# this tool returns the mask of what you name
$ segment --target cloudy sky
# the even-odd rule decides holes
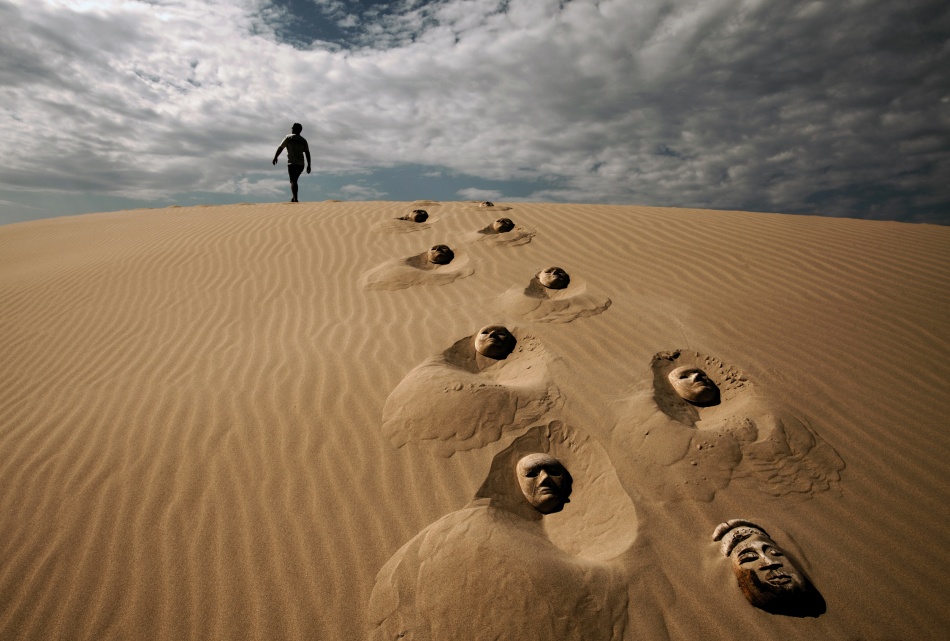
[[[471,0],[0,0],[0,223],[73,213],[176,204],[263,202],[290,199],[284,163],[271,165],[275,149],[294,121],[301,122],[313,153],[314,173],[301,179],[302,199],[567,201],[717,208],[950,223],[950,4],[943,0]]]

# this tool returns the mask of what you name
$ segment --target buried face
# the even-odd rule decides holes
[[[521,490],[529,504],[542,514],[551,514],[561,511],[569,499],[572,489],[572,476],[556,458],[547,454],[536,453],[528,455],[519,460],[516,467],[516,473]]]
[[[499,325],[489,325],[480,330],[474,339],[474,348],[478,353],[491,358],[500,360],[506,358],[514,348],[516,340],[506,327]]]
[[[507,218],[500,218],[492,223],[492,229],[497,233],[504,233],[510,231],[514,228],[514,224],[512,220]]]
[[[806,592],[806,581],[797,569],[785,556],[784,552],[764,533],[756,532],[735,546],[730,555],[739,585],[747,599],[754,606],[766,609],[774,609],[797,599]]]
[[[565,289],[569,284],[570,278],[566,271],[559,267],[550,267],[539,272],[538,277],[540,283],[545,287],[551,289]]]
[[[428,217],[428,213],[424,210],[420,209],[416,209],[411,212],[407,218],[407,219],[418,223],[425,222]]]
[[[682,398],[692,403],[707,404],[716,402],[719,398],[719,390],[715,383],[708,377],[704,371],[698,368],[689,366],[681,366],[671,371],[668,375],[668,379],[676,393]]]
[[[454,252],[446,245],[436,245],[429,249],[427,254],[429,262],[438,265],[444,265],[450,263],[454,257]]]

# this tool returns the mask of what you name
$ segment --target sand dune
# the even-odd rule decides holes
[[[950,229],[926,225],[649,207],[416,201],[315,203],[174,208],[79,216],[0,226],[0,639],[274,639],[463,638],[480,620],[508,638],[663,639],[943,639],[950,626],[947,593],[950,437],[946,388],[950,366]],[[769,614],[748,604],[711,534],[717,524],[732,518],[755,519],[783,544],[822,595],[827,611],[807,618]],[[527,524],[512,520],[494,535],[513,457],[527,451],[551,451],[570,469],[575,489],[564,511]],[[702,365],[723,392],[720,405],[698,408],[679,405],[663,382],[672,360]],[[467,347],[475,331],[491,322],[507,324],[521,347],[506,360],[480,365]],[[541,298],[531,284],[539,268],[559,264],[571,273],[571,287]],[[440,242],[454,249],[453,263],[428,269],[413,259]],[[394,602],[404,577],[428,577],[438,589]],[[516,223],[509,236],[485,232],[502,215]],[[425,223],[397,220],[417,207],[430,213]],[[450,608],[453,588],[477,602]]]

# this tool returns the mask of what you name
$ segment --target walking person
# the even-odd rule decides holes
[[[306,160],[306,171],[309,175],[311,171],[311,158],[308,143],[300,134],[302,130],[302,125],[295,122],[292,126],[292,133],[285,137],[278,148],[272,162],[275,166],[283,149],[287,148],[288,170],[292,193],[292,202],[298,202],[298,179],[304,169],[304,156]]]

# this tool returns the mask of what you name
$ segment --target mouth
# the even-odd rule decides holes
[[[783,586],[792,583],[792,577],[786,574],[775,574],[777,575],[772,575],[767,578],[766,582],[772,585],[779,586]]]

